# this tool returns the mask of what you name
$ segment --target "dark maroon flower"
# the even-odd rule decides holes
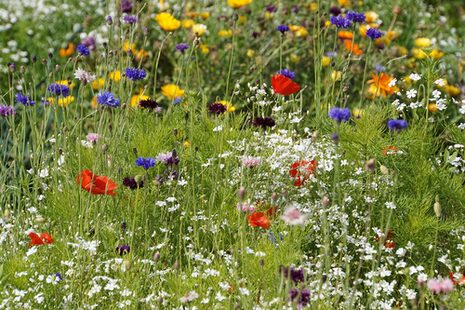
[[[121,256],[129,253],[130,251],[130,246],[125,244],[126,245],[118,245],[116,248],[116,250],[117,254],[121,255]]]
[[[295,283],[304,282],[305,278],[304,275],[304,271],[303,269],[299,269],[292,267],[289,268],[285,267],[281,267],[281,271],[284,277],[291,280]]]
[[[154,100],[150,99],[144,99],[146,100],[141,100],[139,103],[139,105],[143,108],[151,109],[155,109],[159,107],[158,103]]]
[[[144,183],[142,180],[138,182],[132,177],[127,177],[123,179],[123,185],[129,188],[135,190],[133,189],[142,188],[144,187]]]
[[[337,16],[341,14],[341,9],[339,7],[335,6],[334,6],[332,7],[331,7],[329,11],[332,15]]]
[[[253,119],[252,124],[255,127],[260,127],[264,129],[269,128],[267,127],[271,128],[274,127],[276,123],[275,122],[271,117],[257,117]]]
[[[212,103],[211,103],[208,108],[210,113],[219,115],[222,114],[227,111],[227,110],[226,106],[220,103],[216,102]]]

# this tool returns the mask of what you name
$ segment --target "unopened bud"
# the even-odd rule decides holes
[[[380,165],[380,170],[383,175],[388,175],[389,173],[389,171],[387,167],[383,165]]]
[[[319,132],[318,131],[314,131],[312,134],[311,138],[312,142],[314,142],[318,139],[319,135]]]
[[[439,197],[437,194],[435,200],[436,200],[433,207],[435,215],[439,218],[440,216],[441,218],[441,210],[442,212],[441,206],[439,201]]]
[[[244,197],[245,195],[245,189],[244,187],[240,187],[240,189],[238,191],[238,197],[241,201]]]
[[[152,258],[154,262],[156,262],[160,259],[160,255],[161,256],[159,252],[155,252],[157,253],[154,253]]]
[[[35,222],[38,223],[43,223],[45,222],[45,218],[40,215],[38,215],[37,217],[36,215]]]
[[[324,196],[321,200],[321,202],[322,206],[326,207],[330,205],[330,199],[326,196]]]
[[[375,169],[376,164],[376,160],[373,158],[369,160],[368,160],[365,165],[366,172],[367,171],[371,173],[373,173]]]

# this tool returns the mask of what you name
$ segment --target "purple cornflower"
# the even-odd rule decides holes
[[[400,119],[391,119],[387,121],[387,126],[390,130],[398,132],[406,128],[408,124],[406,120]]]
[[[218,115],[222,114],[227,111],[227,110],[226,106],[220,103],[216,102],[212,103],[211,103],[208,108],[210,113]]]
[[[332,108],[328,113],[329,117],[336,121],[338,123],[345,122],[349,120],[351,116],[350,110],[347,108],[342,108],[334,107],[336,108]]]
[[[120,104],[120,99],[114,97],[114,95],[110,92],[104,91],[102,91],[97,94],[97,102],[98,104],[107,106],[112,107],[118,107]]]
[[[296,284],[300,282],[304,282],[305,279],[304,274],[304,270],[302,269],[297,269],[293,267],[288,268],[286,267],[281,267],[281,271],[284,277],[291,280]]]
[[[126,77],[131,80],[134,81],[139,80],[143,80],[146,76],[147,75],[145,70],[141,69],[133,68],[126,68],[125,73]]]
[[[156,162],[157,161],[153,158],[151,157],[143,158],[145,157],[140,157],[136,159],[136,165],[142,167],[146,170],[147,170],[150,168],[155,166]]]
[[[358,13],[354,11],[350,11],[346,13],[346,18],[355,23],[361,23],[365,22],[365,14],[363,13]]]
[[[24,95],[20,92],[18,93],[17,93],[15,97],[16,101],[17,102],[22,104],[26,106],[33,106],[35,103],[35,101],[31,100],[30,96]]]
[[[386,70],[386,68],[380,64],[376,64],[375,67],[375,71],[379,73],[381,72],[385,72]]]
[[[266,11],[270,13],[272,13],[277,12],[277,8],[276,6],[272,4],[268,4],[267,6],[266,4]]]
[[[125,177],[123,180],[123,185],[133,190],[138,188],[142,188],[144,187],[144,183],[142,180],[138,182],[137,182],[135,178],[131,177]]]
[[[304,307],[309,303],[310,299],[310,292],[308,289],[304,288],[299,292],[300,291],[296,288],[294,288],[289,291],[289,297],[291,301],[293,301],[297,300],[298,306],[299,309]]]
[[[123,22],[127,24],[135,24],[138,20],[137,16],[135,15],[127,15],[123,16]]]
[[[0,106],[0,116],[6,117],[11,115],[15,115],[16,113],[15,108],[13,106],[1,105]]]
[[[266,127],[270,128],[274,127],[276,123],[275,122],[271,117],[257,117],[253,119],[252,124],[255,127],[260,127],[264,129],[268,128]]]
[[[77,47],[77,52],[81,55],[86,56],[86,57],[90,55],[90,51],[88,47],[87,46],[83,44],[79,44]]]
[[[133,7],[132,1],[130,0],[122,0],[120,6],[122,12],[125,13],[130,13],[132,11]]]
[[[346,29],[350,27],[352,24],[352,22],[348,19],[340,15],[336,16],[331,16],[330,20],[331,24],[336,25],[337,28],[342,28]]]
[[[292,80],[295,78],[295,73],[292,71],[286,68],[286,69],[281,70],[277,73],[283,75]]]
[[[366,35],[373,40],[375,40],[383,36],[383,33],[379,30],[375,28],[371,28],[366,31]]]
[[[156,157],[156,161],[157,160],[164,163],[166,165],[177,165],[179,162],[180,161],[175,151],[171,151],[173,152],[161,153]]]
[[[180,43],[176,45],[176,50],[182,53],[183,55],[184,53],[189,47],[190,46],[186,43]]]
[[[55,83],[52,83],[47,87],[47,91],[52,95],[57,96],[62,96],[67,97],[69,94],[70,89],[69,88],[67,85]]]
[[[280,31],[283,34],[288,31],[289,31],[289,27],[286,25],[282,24],[282,25],[277,26],[276,30]]]
[[[125,244],[123,245],[118,245],[116,248],[116,253],[122,256],[123,255],[128,254],[130,251],[130,246]]]
[[[85,38],[81,41],[81,44],[85,45],[87,47],[92,50],[95,50],[96,48],[96,42],[94,37],[93,36],[89,36]]]
[[[106,16],[106,21],[108,25],[112,25],[113,21],[112,17],[113,16],[110,15]]]

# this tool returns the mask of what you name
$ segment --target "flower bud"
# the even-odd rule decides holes
[[[373,157],[372,159],[368,160],[365,165],[366,172],[367,171],[371,173],[373,173],[375,169],[376,161]]]
[[[330,205],[331,202],[330,201],[329,197],[325,196],[321,199],[321,202],[322,206],[326,207]]]
[[[380,170],[383,175],[388,175],[389,173],[389,171],[387,167],[383,165],[380,165]]]
[[[241,201],[244,197],[245,195],[245,188],[241,186],[239,190],[238,191],[238,197]]]
[[[441,210],[442,212],[441,206],[439,201],[439,197],[440,196],[436,195],[435,202],[433,207],[435,215],[439,218],[441,217]]]

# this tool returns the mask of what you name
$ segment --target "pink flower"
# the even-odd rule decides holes
[[[88,142],[95,143],[100,137],[100,135],[96,133],[91,133],[87,134],[86,138]]]
[[[261,163],[261,158],[259,157],[254,157],[246,156],[248,157],[243,157],[242,162],[242,164],[246,167],[251,168],[259,166]]]
[[[307,215],[302,214],[296,207],[289,207],[288,206],[281,217],[281,219],[285,222],[290,225],[302,225],[306,222]]]
[[[454,288],[453,282],[449,279],[443,279],[437,278],[439,279],[432,279],[428,280],[427,284],[428,288],[432,293],[437,294],[447,294],[451,292]]]
[[[237,206],[237,210],[240,211],[247,212],[251,212],[251,213],[255,211],[255,210],[254,206],[246,202],[242,202],[244,203],[238,203]]]

